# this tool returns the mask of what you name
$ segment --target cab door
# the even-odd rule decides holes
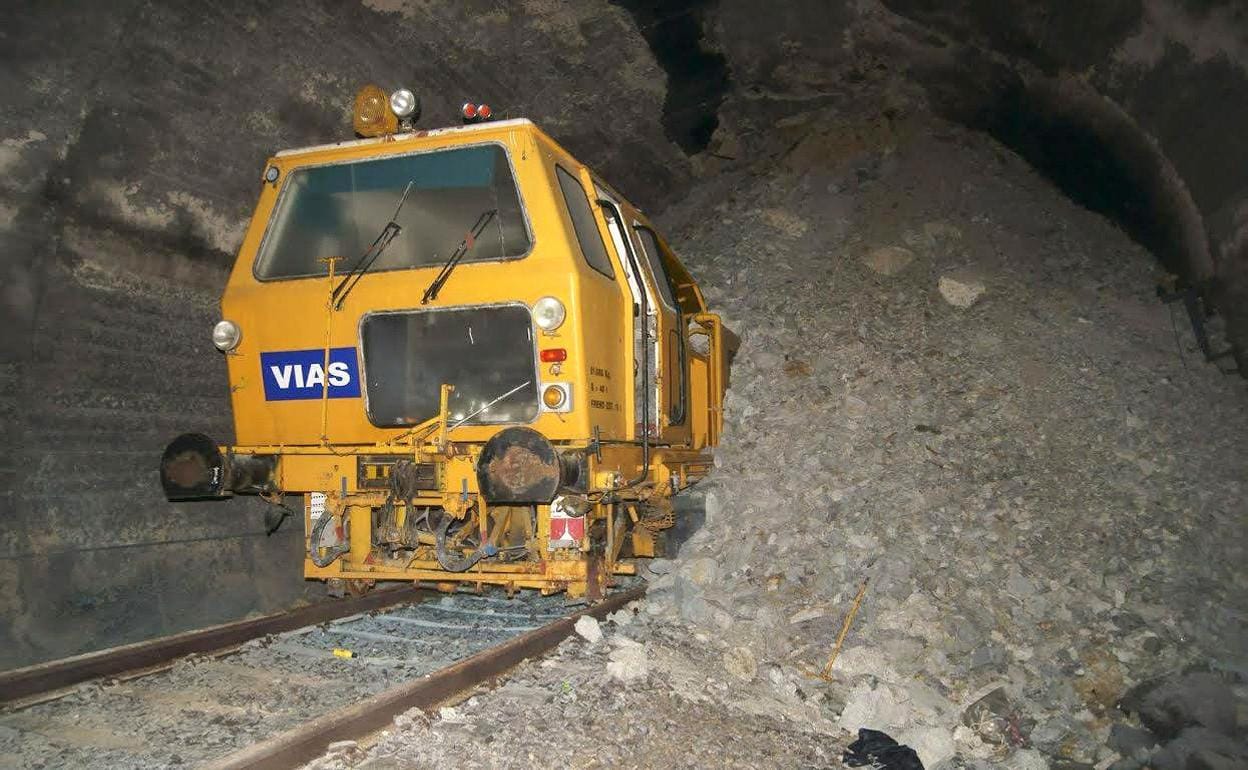
[[[637,246],[643,271],[657,298],[656,312],[659,337],[655,342],[661,354],[660,397],[662,408],[663,435],[668,443],[677,443],[690,438],[688,415],[688,369],[685,332],[686,322],[675,295],[673,282],[665,267],[662,252],[663,246],[656,234],[636,217],[636,212],[630,212],[631,233]]]
[[[644,434],[654,439],[659,436],[661,423],[661,356],[659,318],[654,288],[648,277],[628,232],[627,221],[619,203],[610,193],[597,186],[596,190],[613,247],[617,254],[632,301],[633,381],[635,438],[640,439]]]

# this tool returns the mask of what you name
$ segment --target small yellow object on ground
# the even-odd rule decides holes
[[[870,578],[864,580],[847,615],[830,657],[820,674],[820,678],[831,682],[831,670],[838,656],[845,638],[861,603]]]
[[[344,659],[349,659],[355,657],[354,652],[350,650],[341,648],[335,648],[333,651],[333,656]]]

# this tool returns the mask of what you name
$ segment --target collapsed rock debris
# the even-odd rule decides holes
[[[870,577],[872,587],[836,664],[821,708],[844,729],[876,728],[915,748],[926,767],[1073,762],[1083,766],[1141,767],[1147,752],[1123,756],[1107,743],[1122,693],[1140,681],[1194,664],[1210,665],[1243,700],[1245,645],[1244,500],[1246,404],[1243,384],[1208,367],[1183,369],[1166,309],[1153,295],[1160,272],[1153,258],[1109,223],[1071,203],[1025,165],[985,138],[918,116],[895,143],[877,150],[876,175],[846,180],[835,164],[797,174],[755,168],[696,191],[666,216],[687,261],[743,338],[726,407],[726,437],[704,495],[707,525],[683,546],[671,569],[650,582],[656,615],[753,651],[761,668],[778,667],[808,692],[820,689],[800,676],[827,657],[858,584]],[[810,377],[783,377],[794,358],[809,364]],[[778,209],[790,226],[768,226]]]
[[[1244,730],[1219,706],[1207,714],[1183,694],[1199,684],[1245,708],[1247,581],[1244,571],[1246,405],[1243,382],[1206,367],[1183,368],[1166,308],[1156,301],[1154,259],[1107,221],[1074,205],[1014,156],[982,136],[916,114],[893,141],[846,159],[830,144],[821,163],[795,169],[778,161],[785,149],[761,147],[752,164],[708,177],[660,220],[716,307],[743,337],[726,407],[726,434],[711,478],[698,489],[706,522],[673,559],[643,563],[651,594],[630,611],[569,640],[550,660],[525,665],[501,689],[477,694],[460,708],[460,723],[406,716],[369,752],[369,761],[421,767],[453,761],[470,766],[835,766],[860,727],[883,731],[913,750],[927,769],[1180,767],[1193,757],[1211,767],[1237,767]],[[866,578],[871,586],[826,683],[818,678],[857,590]],[[1211,676],[1119,705],[1132,687],[1194,667]],[[963,281],[968,302],[946,300],[941,277]],[[551,724],[575,726],[576,741],[551,740]],[[1168,706],[1191,712],[1163,723]]]

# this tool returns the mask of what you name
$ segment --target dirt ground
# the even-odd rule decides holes
[[[710,637],[666,624],[654,624],[626,609],[595,629],[602,637],[591,643],[579,635],[566,640],[551,656],[521,665],[498,689],[484,690],[456,707],[445,708],[431,718],[417,710],[396,719],[394,728],[367,751],[346,745],[311,766],[324,769],[348,766],[367,768],[423,768],[448,765],[467,768],[518,767],[621,768],[644,767],[831,767],[843,747],[830,724],[808,722],[815,709],[797,709],[775,698],[759,697],[756,689],[727,673],[721,664],[722,646]]]

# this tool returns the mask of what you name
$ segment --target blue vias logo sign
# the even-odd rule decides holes
[[[330,348],[329,364],[326,369],[324,349],[266,352],[261,352],[261,367],[266,401],[287,400],[318,399],[322,397],[324,386],[328,383],[328,398],[360,398],[359,370],[356,348],[352,347]]]

